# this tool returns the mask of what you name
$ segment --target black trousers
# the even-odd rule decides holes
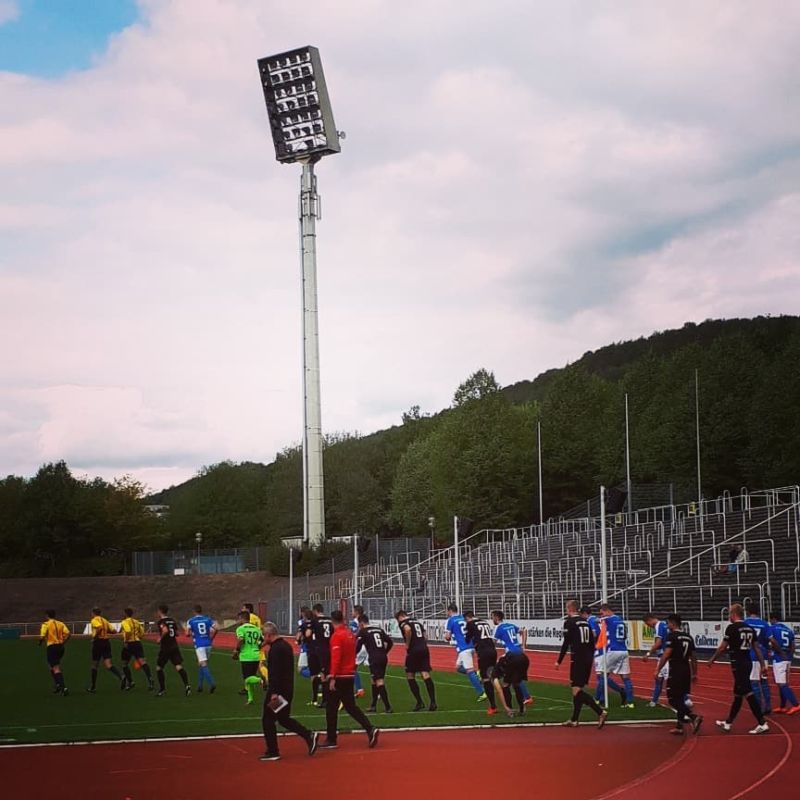
[[[347,678],[335,677],[335,689],[329,693],[326,709],[327,741],[336,743],[338,730],[338,712],[340,703],[350,716],[367,732],[371,731],[373,726],[366,715],[356,703],[354,695],[354,677]]]
[[[267,693],[264,703],[262,717],[262,728],[267,752],[273,754],[279,754],[276,724],[280,724],[285,729],[298,735],[306,741],[310,741],[312,732],[290,716],[291,702],[277,713],[273,712],[268,705],[270,694]]]
[[[675,670],[674,665],[670,665],[670,673],[667,686],[667,695],[668,701],[672,707],[676,710],[678,726],[683,722],[693,719],[695,715],[689,710],[685,703],[686,696],[691,692],[691,676],[688,670],[684,671]]]

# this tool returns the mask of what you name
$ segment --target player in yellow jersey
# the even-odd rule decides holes
[[[142,640],[144,633],[144,624],[133,617],[133,610],[129,608],[124,608],[124,617],[120,625],[120,632],[122,636],[123,644],[121,655],[125,684],[124,689],[129,690],[135,686],[133,681],[129,664],[132,660],[135,666],[142,669],[147,679],[149,692],[155,689],[150,668],[144,656]]]
[[[92,653],[91,686],[86,690],[90,693],[95,693],[99,663],[103,662],[105,668],[117,677],[120,682],[120,688],[124,689],[126,684],[123,676],[117,667],[113,665],[110,638],[115,632],[110,622],[102,616],[100,609],[96,607],[91,610],[93,615],[90,622],[92,639]]]
[[[262,645],[260,652],[259,666],[258,670],[262,680],[262,688],[266,689],[268,681],[268,672],[266,666],[266,651],[267,645]],[[261,630],[262,624],[261,618],[254,612],[254,607],[252,603],[244,603],[240,611],[249,613],[249,624],[256,626]]]
[[[54,693],[59,693],[63,696],[68,696],[68,690],[65,685],[64,678],[60,663],[65,651],[64,645],[71,635],[68,629],[64,623],[56,619],[54,610],[46,610],[47,620],[41,624],[39,644],[45,643],[47,660],[55,686]]]

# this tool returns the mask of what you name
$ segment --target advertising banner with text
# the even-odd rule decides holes
[[[527,631],[527,644],[529,648],[555,648],[561,646],[563,635],[563,617],[541,620],[522,620],[510,619],[506,620]],[[683,622],[683,630],[693,636],[697,650],[715,650],[723,637],[728,621],[707,621],[689,620]],[[653,629],[639,621],[627,622],[627,645],[630,650],[643,651],[650,649],[653,642]],[[446,618],[438,619],[419,619],[425,629],[429,642],[444,642]],[[398,624],[395,619],[372,621],[385,629],[393,638],[401,638]],[[794,631],[800,638],[800,623],[786,622]]]

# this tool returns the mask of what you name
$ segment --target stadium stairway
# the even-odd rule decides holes
[[[732,601],[756,601],[765,607],[777,608],[787,619],[800,611],[798,574],[800,570],[800,493],[796,487],[724,497],[696,505],[661,507],[607,518],[608,584],[610,601],[629,619],[651,610],[664,614],[676,609],[690,619],[719,619]],[[575,597],[583,604],[598,604],[601,594],[601,527],[599,518],[554,521],[527,528],[481,531],[459,545],[461,605],[484,617],[496,608],[515,619],[544,619],[562,616],[565,599]],[[375,574],[361,586],[361,601],[370,617],[388,618],[400,607],[421,617],[442,615],[442,608],[455,597],[455,551],[451,547],[409,569],[384,575]],[[725,569],[731,544],[743,544],[749,557],[733,574]]]

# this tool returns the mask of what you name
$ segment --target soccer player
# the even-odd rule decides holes
[[[203,693],[204,682],[209,683],[209,693],[215,693],[216,685],[208,665],[208,661],[214,639],[218,631],[218,627],[215,621],[203,613],[201,605],[197,604],[194,608],[194,614],[187,622],[185,630],[186,635],[192,637],[199,666],[198,693]]]
[[[772,713],[770,691],[768,681],[768,670],[770,654],[770,627],[768,622],[759,617],[759,607],[753,603],[749,603],[747,607],[747,616],[746,623],[756,631],[756,643],[752,654],[753,662],[751,677],[751,687],[754,694],[760,703],[764,714],[768,715]],[[755,652],[756,647],[761,650],[765,666],[763,670]]]
[[[334,630],[329,641],[330,651],[330,661],[327,669],[328,691],[328,700],[326,708],[326,739],[320,744],[321,748],[332,749],[337,747],[338,724],[338,715],[340,703],[344,709],[368,734],[368,748],[374,748],[377,743],[380,730],[374,726],[361,708],[357,705],[354,694],[354,685],[356,638],[344,621],[344,616],[341,611],[335,610],[331,613],[330,620]]]
[[[665,664],[669,662],[667,693],[669,703],[675,710],[677,715],[675,728],[671,730],[672,734],[683,735],[683,723],[689,721],[695,734],[699,732],[704,717],[695,714],[686,703],[686,697],[691,693],[691,685],[697,678],[697,662],[694,641],[691,635],[683,632],[681,616],[671,613],[667,619],[668,633],[663,642],[663,650],[654,673],[656,680],[662,672]]]
[[[419,622],[413,619],[403,610],[398,610],[395,616],[406,645],[406,653],[405,666],[407,681],[411,692],[416,701],[413,711],[421,711],[425,709],[415,675],[421,673],[430,700],[428,711],[437,711],[435,692],[435,686],[431,674],[430,655],[423,627]]]
[[[322,708],[326,707],[329,683],[328,678],[330,662],[330,642],[333,631],[333,624],[330,617],[325,615],[322,604],[318,603],[311,608],[311,641],[316,656],[317,676],[319,678],[322,696],[316,707]]]
[[[368,656],[367,651],[363,648],[357,648],[356,659],[356,667],[354,683],[356,697],[363,697],[365,693],[362,684],[358,670],[358,666],[362,664],[368,665]],[[364,612],[363,605],[355,604],[352,609],[352,617],[350,623],[350,629],[357,638],[360,629],[359,618]]]
[[[106,669],[119,679],[121,688],[125,688],[124,677],[117,667],[113,665],[110,638],[115,633],[111,624],[101,613],[101,609],[96,607],[91,610],[93,615],[90,622],[92,639],[92,647],[91,658],[92,662],[91,677],[91,686],[86,690],[90,693],[95,693],[99,665],[101,661]]]
[[[619,676],[623,681],[624,692],[622,708],[631,709],[635,708],[634,701],[634,689],[631,679],[630,663],[626,641],[627,633],[626,625],[622,618],[615,614],[610,605],[606,603],[600,606],[601,621],[605,624],[608,644],[606,654],[606,666],[607,672]]]
[[[183,666],[183,659],[178,644],[177,639],[179,632],[179,626],[176,620],[168,615],[168,607],[162,604],[158,608],[159,617],[157,621],[157,625],[160,638],[160,645],[156,665],[156,672],[159,686],[158,697],[166,695],[165,678],[163,668],[169,661],[173,664],[184,686],[184,692],[187,697],[191,694],[187,673]]]
[[[311,686],[312,694],[311,699],[308,705],[314,705],[317,700],[318,677],[312,677],[311,668],[311,656],[310,652],[311,646],[311,639],[306,637],[308,631],[310,635],[310,609],[306,606],[302,606],[300,610],[300,617],[297,623],[297,627],[296,642],[299,648],[299,655],[297,661],[297,670],[302,677],[311,680]]]
[[[123,645],[121,653],[121,657],[125,679],[125,690],[131,690],[134,685],[130,668],[130,661],[134,661],[135,666],[142,669],[146,677],[149,691],[154,689],[151,670],[144,656],[142,641],[144,633],[144,624],[133,617],[133,610],[129,608],[124,608],[124,617],[120,625],[120,631],[122,635]]]
[[[761,667],[765,668],[764,660],[760,648],[755,647],[757,634],[754,628],[743,621],[744,610],[741,604],[732,604],[729,610],[730,625],[726,628],[723,639],[715,652],[708,662],[709,669],[719,656],[728,650],[733,677],[733,690],[734,698],[726,720],[717,720],[716,725],[726,732],[730,731],[733,723],[741,708],[745,698],[758,724],[748,733],[758,735],[769,731],[761,706],[753,692],[750,679],[752,667],[753,652],[757,657]]]
[[[788,684],[788,679],[795,650],[795,635],[793,630],[787,625],[779,621],[777,614],[773,612],[769,614],[770,628],[770,640],[773,656],[773,674],[779,691],[780,705],[779,709],[774,709],[774,713],[784,713],[792,715],[800,713],[800,705],[792,689]]]
[[[475,649],[478,661],[478,668],[484,691],[488,700],[489,706],[487,710],[487,715],[491,716],[497,713],[495,694],[492,678],[492,671],[497,662],[497,652],[492,631],[492,626],[486,621],[476,619],[471,612],[464,612],[466,623],[466,634],[467,640]]]
[[[518,701],[520,697],[519,687],[522,682],[527,679],[527,671],[529,664],[528,656],[523,652],[507,652],[499,659],[492,670],[493,684],[508,717],[514,717],[514,712],[511,706],[511,687],[514,687]],[[520,713],[524,713],[524,707],[520,704]]]
[[[311,689],[312,691],[310,705],[316,705],[322,702],[322,693],[320,676],[320,665],[315,646],[313,624],[314,616],[311,608],[304,606],[300,609],[303,616],[303,621],[297,634],[305,644],[307,652],[307,665],[308,673],[311,678]]]
[[[648,612],[643,617],[643,622],[654,630],[654,634],[653,643],[649,650],[642,657],[642,661],[646,661],[653,655],[662,656],[664,649],[664,643],[669,632],[666,620],[659,620],[654,613]],[[669,677],[670,660],[665,660],[663,667],[659,674],[655,676],[653,692],[649,706],[656,707],[662,691],[664,680]]]
[[[39,644],[46,643],[46,658],[54,683],[54,693],[60,693],[63,697],[69,694],[68,689],[65,685],[64,677],[61,667],[61,660],[64,655],[66,642],[70,637],[70,632],[64,623],[56,619],[55,610],[46,610],[47,620],[41,624]]]
[[[527,629],[521,629],[513,623],[505,621],[503,611],[496,610],[492,612],[492,620],[495,625],[494,637],[505,649],[505,654],[520,653],[524,655],[524,649],[527,643]],[[534,703],[526,686],[527,674],[527,666],[526,673],[523,679],[513,684],[521,715],[524,713],[524,706]]]
[[[601,625],[601,618],[591,613],[591,607],[583,606],[580,610],[581,617],[587,621],[595,637],[594,669],[596,678],[596,687],[594,697],[604,708],[608,706],[605,695],[605,683],[607,682],[609,688],[620,694],[621,698],[621,703],[625,703],[625,688],[615,682],[605,669],[606,645],[608,640],[605,625]]]
[[[250,622],[250,613],[245,609],[238,613],[239,625],[236,629],[237,644],[232,655],[233,660],[239,660],[241,665],[241,672],[247,697],[247,706],[254,703],[254,687],[261,685],[261,678],[259,674],[259,668],[261,653],[261,648],[264,643],[264,639],[260,628]]]
[[[376,712],[378,698],[383,701],[386,714],[392,712],[385,684],[385,675],[388,662],[388,654],[393,646],[391,638],[379,627],[370,625],[368,617],[363,613],[358,617],[359,631],[357,638],[357,647],[356,665],[358,665],[358,654],[363,651],[367,653],[372,685],[372,697],[368,712]]]
[[[268,673],[266,667],[266,658],[265,647],[262,645],[259,661],[258,672],[261,677],[261,682],[264,689],[266,689],[268,680]],[[247,611],[249,615],[249,622],[261,631],[262,622],[261,618],[256,614],[252,603],[243,603],[241,611]]]
[[[569,600],[566,605],[567,615],[564,624],[562,645],[555,666],[558,670],[568,651],[571,655],[570,666],[570,682],[573,701],[573,710],[571,718],[563,724],[569,727],[578,726],[582,705],[588,705],[598,716],[598,728],[603,728],[608,714],[584,689],[589,682],[594,658],[595,640],[592,630],[587,621],[579,615],[579,603],[575,600]]]
[[[311,731],[291,717],[291,704],[294,692],[294,676],[292,647],[279,634],[276,624],[268,621],[263,626],[264,639],[269,648],[267,664],[270,678],[269,691],[264,701],[262,717],[262,728],[266,745],[266,752],[258,759],[262,761],[276,761],[280,759],[276,726],[276,722],[287,730],[295,733],[306,741],[309,756],[313,756],[317,749],[318,741],[318,732]]]
[[[467,624],[463,615],[458,613],[458,606],[454,603],[447,605],[447,614],[448,618],[444,637],[447,642],[454,641],[457,650],[456,671],[466,675],[477,695],[479,701],[487,700],[487,696],[475,671],[475,649],[467,640],[466,635]]]

